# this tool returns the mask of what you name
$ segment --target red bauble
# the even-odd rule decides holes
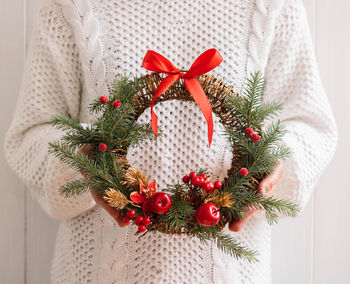
[[[246,168],[242,168],[240,171],[240,173],[242,176],[246,176],[248,174],[248,170]]]
[[[196,186],[200,186],[201,182],[201,178],[197,176],[194,176],[191,180],[192,185]]]
[[[196,172],[191,172],[189,175],[190,179],[191,179],[196,176],[197,176]]]
[[[107,145],[103,143],[100,143],[99,146],[99,150],[103,152],[107,150]]]
[[[127,213],[127,217],[130,219],[134,218],[136,215],[136,211],[134,209],[130,209]]]
[[[202,174],[198,177],[205,179],[203,180],[207,180],[207,175],[203,173],[204,174]]]
[[[253,128],[249,128],[251,127],[247,128],[246,129],[245,133],[248,135],[252,135],[254,132]]]
[[[124,216],[123,221],[128,224],[129,224],[130,220],[131,219],[127,216]]]
[[[140,224],[141,226],[141,222],[142,223],[144,218],[142,217],[144,216],[138,216],[137,218],[136,216],[135,222],[134,220],[135,225],[139,226]]]
[[[199,224],[203,226],[211,226],[216,225],[219,221],[221,217],[221,214],[218,208],[215,204],[211,203],[204,203],[198,208],[196,212],[195,217]]]
[[[147,199],[143,202],[142,207],[143,208],[141,208],[143,212],[148,213],[152,212],[151,203],[151,199]]]
[[[169,211],[171,207],[172,201],[170,197],[167,193],[163,192],[156,192],[152,198],[151,203],[151,205],[152,211],[157,214],[164,214]]]
[[[222,186],[223,185],[221,181],[215,181],[214,186],[215,188],[220,189]]]
[[[203,189],[206,191],[213,191],[214,189],[214,183],[211,181],[206,182],[203,186]]]
[[[114,102],[113,100],[112,106],[115,108],[117,108],[121,106],[121,102],[119,100],[115,100]]]
[[[145,226],[148,226],[151,222],[150,218],[148,217],[144,217],[143,222],[142,220],[142,224]]]
[[[260,137],[258,134],[253,134],[251,137],[252,141],[255,142],[259,141]]]
[[[189,175],[188,177],[187,175],[183,177],[182,180],[184,183],[188,183],[190,180]]]
[[[141,232],[141,233],[146,231],[146,226],[142,225],[139,225],[138,227],[138,231]]]
[[[108,98],[105,96],[101,96],[100,99],[100,101],[102,104],[106,104],[108,102]]]

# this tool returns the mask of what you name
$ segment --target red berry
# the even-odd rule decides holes
[[[143,225],[139,225],[138,227],[138,231],[141,232],[141,233],[146,231],[146,227]]]
[[[245,129],[247,130],[245,131],[247,135],[252,135],[254,131],[253,128],[249,128],[251,127]]]
[[[187,175],[183,177],[182,180],[184,183],[188,183],[190,180],[189,175],[188,177]]]
[[[144,216],[138,216],[137,218],[136,216],[135,222],[134,220],[135,225],[139,226],[140,224],[141,226],[141,222],[142,223],[144,218],[142,217]]]
[[[246,176],[248,174],[248,170],[246,168],[242,168],[240,171],[240,173],[242,176]]]
[[[258,134],[253,134],[251,137],[252,141],[255,142],[259,141],[260,137]]]
[[[148,217],[144,217],[143,222],[142,220],[142,224],[145,226],[148,226],[151,222],[150,218]]]
[[[214,183],[211,181],[206,182],[203,186],[203,189],[206,191],[213,191],[214,189]]]
[[[103,152],[107,150],[107,145],[103,143],[100,143],[99,148],[99,150]]]
[[[121,104],[120,100],[116,100],[114,101],[113,101],[112,105],[115,109],[116,108],[121,106]]]
[[[131,219],[135,217],[136,215],[136,211],[132,209],[130,209],[127,213],[127,217]]]
[[[198,177],[203,178],[204,178],[205,181],[207,179],[207,175],[203,173],[204,174],[202,174]]]
[[[189,176],[191,179],[196,176],[197,176],[196,172],[191,172],[189,175]]]
[[[124,216],[123,221],[128,224],[129,224],[130,220],[128,217],[129,216]]]
[[[192,185],[197,186],[199,186],[201,182],[201,181],[200,177],[196,176],[194,176],[191,180]]]
[[[215,188],[220,189],[222,186],[223,185],[221,181],[217,180],[219,181],[215,181],[214,186]]]
[[[205,179],[203,177],[199,177],[199,181],[198,186],[203,186],[205,182]]]
[[[105,96],[101,96],[100,99],[100,101],[102,104],[106,104],[108,102],[108,98]]]

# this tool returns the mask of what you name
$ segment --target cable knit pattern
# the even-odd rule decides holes
[[[293,157],[285,163],[285,173],[274,193],[280,197],[295,201],[304,206],[309,198],[320,174],[330,161],[335,148],[337,135],[335,122],[320,81],[304,10],[300,0],[134,0],[48,0],[40,10],[29,48],[17,108],[5,140],[5,151],[9,164],[26,184],[45,211],[54,218],[63,219],[59,228],[51,273],[52,283],[232,283],[253,284],[270,283],[270,228],[260,212],[255,214],[239,233],[226,232],[240,239],[246,245],[260,252],[259,263],[252,264],[231,257],[218,250],[213,243],[201,244],[198,239],[151,232],[140,238],[134,234],[137,229],[133,224],[123,229],[102,209],[95,204],[90,194],[66,199],[58,195],[58,188],[64,182],[78,178],[78,174],[48,154],[47,143],[60,137],[61,133],[47,124],[52,114],[63,113],[83,123],[91,123],[95,118],[87,111],[91,100],[112,90],[114,77],[122,73],[140,75],[148,73],[141,66],[142,59],[148,48],[167,56],[179,69],[188,69],[196,57],[208,48],[216,47],[224,57],[223,63],[211,72],[241,91],[248,73],[258,70],[264,72],[266,79],[266,99],[278,99],[286,105],[280,119],[288,125],[289,132],[284,140],[293,150]],[[205,119],[198,108],[193,102],[169,101],[155,105],[163,133],[157,140],[129,149],[127,157],[131,165],[139,168],[156,180],[160,187],[177,182],[183,174],[194,169],[206,167],[212,176],[224,178],[232,157],[218,117],[214,116],[214,134],[211,148],[207,148]],[[150,112],[148,108],[138,119],[143,122],[149,121]]]

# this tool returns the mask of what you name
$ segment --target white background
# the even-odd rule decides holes
[[[307,9],[322,79],[337,119],[339,130],[339,143],[335,158],[321,179],[307,208],[296,220],[285,220],[274,227],[273,242],[273,284],[341,284],[350,283],[349,278],[350,231],[349,224],[350,213],[348,202],[350,195],[349,159],[350,149],[346,146],[349,139],[350,107],[349,77],[350,57],[350,0],[303,0]],[[26,191],[24,185],[16,179],[5,163],[4,155],[0,152],[0,282],[6,284],[44,284],[49,283],[49,270],[57,224],[44,215],[37,204]],[[0,110],[0,145],[2,149],[3,136],[10,123],[18,92],[26,49],[34,18],[42,0],[0,0],[0,93],[1,97]]]

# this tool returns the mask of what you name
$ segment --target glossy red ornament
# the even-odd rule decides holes
[[[222,182],[218,180],[219,181],[215,181],[214,186],[215,188],[219,189],[223,186]]]
[[[182,180],[184,183],[188,183],[190,180],[189,175],[188,177],[187,175],[183,177]]]
[[[251,127],[247,128],[246,129],[245,133],[250,136],[250,134],[251,136],[254,132],[253,128],[249,128]]]
[[[139,225],[138,227],[138,231],[141,232],[141,233],[146,231],[146,226],[142,225]]]
[[[143,221],[142,222],[143,225],[148,226],[151,222],[150,218],[148,217],[144,217]]]
[[[213,191],[214,189],[214,183],[211,181],[206,182],[203,186],[203,189],[206,191]]]
[[[252,141],[255,142],[259,141],[260,137],[258,134],[253,134],[251,137]]]
[[[144,216],[138,216],[137,218],[136,216],[135,222],[134,220],[135,225],[139,226],[140,224],[141,226],[141,222],[142,223],[144,218],[142,217]]]
[[[121,104],[120,100],[115,100],[114,102],[113,100],[112,106],[115,108],[117,108],[121,106]]]
[[[151,205],[152,211],[157,214],[164,214],[169,211],[171,207],[172,201],[170,197],[167,193],[163,192],[156,192],[152,198],[151,203]]]
[[[211,226],[216,225],[219,221],[221,217],[221,214],[218,208],[215,204],[211,203],[204,203],[198,208],[196,212],[195,217],[199,224],[203,226]]]
[[[101,96],[100,99],[100,101],[102,104],[106,104],[108,102],[108,98],[105,96]]]
[[[100,143],[99,146],[99,150],[103,152],[107,150],[107,145],[103,143]]]
[[[242,168],[240,171],[240,173],[242,176],[246,176],[248,174],[248,170],[246,168]]]
[[[136,215],[136,211],[134,209],[130,209],[127,213],[127,217],[130,219],[134,218]]]

